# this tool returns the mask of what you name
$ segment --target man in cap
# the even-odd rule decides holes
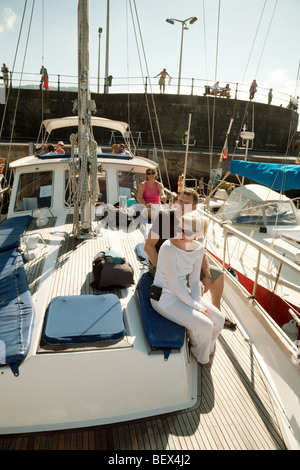
[[[58,153],[65,153],[64,147],[64,143],[63,141],[59,141],[56,147],[55,148],[55,152]]]
[[[44,154],[46,149],[44,145],[40,143],[37,143],[35,146],[35,151],[34,156],[38,156]]]

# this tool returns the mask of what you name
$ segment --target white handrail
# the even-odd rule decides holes
[[[257,241],[252,239],[247,235],[241,232],[232,226],[230,221],[223,221],[210,213],[206,211],[199,208],[198,210],[203,213],[203,215],[207,217],[220,225],[224,229],[225,233],[229,232],[234,234],[241,239],[245,241],[255,247],[262,252],[264,252],[278,261],[284,265],[285,265],[300,275],[300,266],[293,262],[285,258],[285,256],[275,252],[274,249],[270,249],[270,248]]]

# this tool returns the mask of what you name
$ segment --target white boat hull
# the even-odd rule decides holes
[[[197,398],[197,387],[196,382],[197,372],[195,360],[189,356],[186,346],[179,352],[171,353],[166,362],[162,354],[150,354],[146,348],[144,338],[135,337],[132,345],[126,348],[64,353],[44,353],[31,356],[21,365],[19,377],[15,377],[8,366],[3,370],[0,378],[1,398],[0,433],[5,434],[74,428],[125,421],[183,409],[195,405]]]
[[[262,369],[270,391],[274,396],[284,435],[289,448],[292,449],[300,449],[300,403],[299,399],[300,383],[300,366],[288,350],[288,339],[284,339],[276,325],[268,315],[256,302],[250,299],[247,291],[229,274],[225,274],[225,282],[223,298],[234,314],[239,324],[243,329],[245,334]]]

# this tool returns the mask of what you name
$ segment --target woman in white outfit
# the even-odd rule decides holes
[[[200,273],[204,251],[202,244],[195,239],[203,236],[204,228],[203,218],[195,211],[182,216],[182,232],[175,238],[165,241],[159,250],[158,261],[153,285],[163,288],[159,300],[150,299],[154,309],[163,316],[185,327],[188,331],[192,353],[201,365],[210,365],[210,357],[214,352],[216,340],[224,324],[224,317],[220,311],[208,301],[201,297]],[[189,274],[189,288],[186,278]]]

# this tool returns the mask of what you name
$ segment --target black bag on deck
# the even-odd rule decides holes
[[[126,288],[131,286],[134,282],[134,275],[132,266],[123,258],[119,258],[115,256],[108,254],[110,252],[99,252],[95,257],[93,261],[93,267],[94,281],[89,285],[92,287],[100,290],[103,289],[112,289],[115,287],[122,287]]]

